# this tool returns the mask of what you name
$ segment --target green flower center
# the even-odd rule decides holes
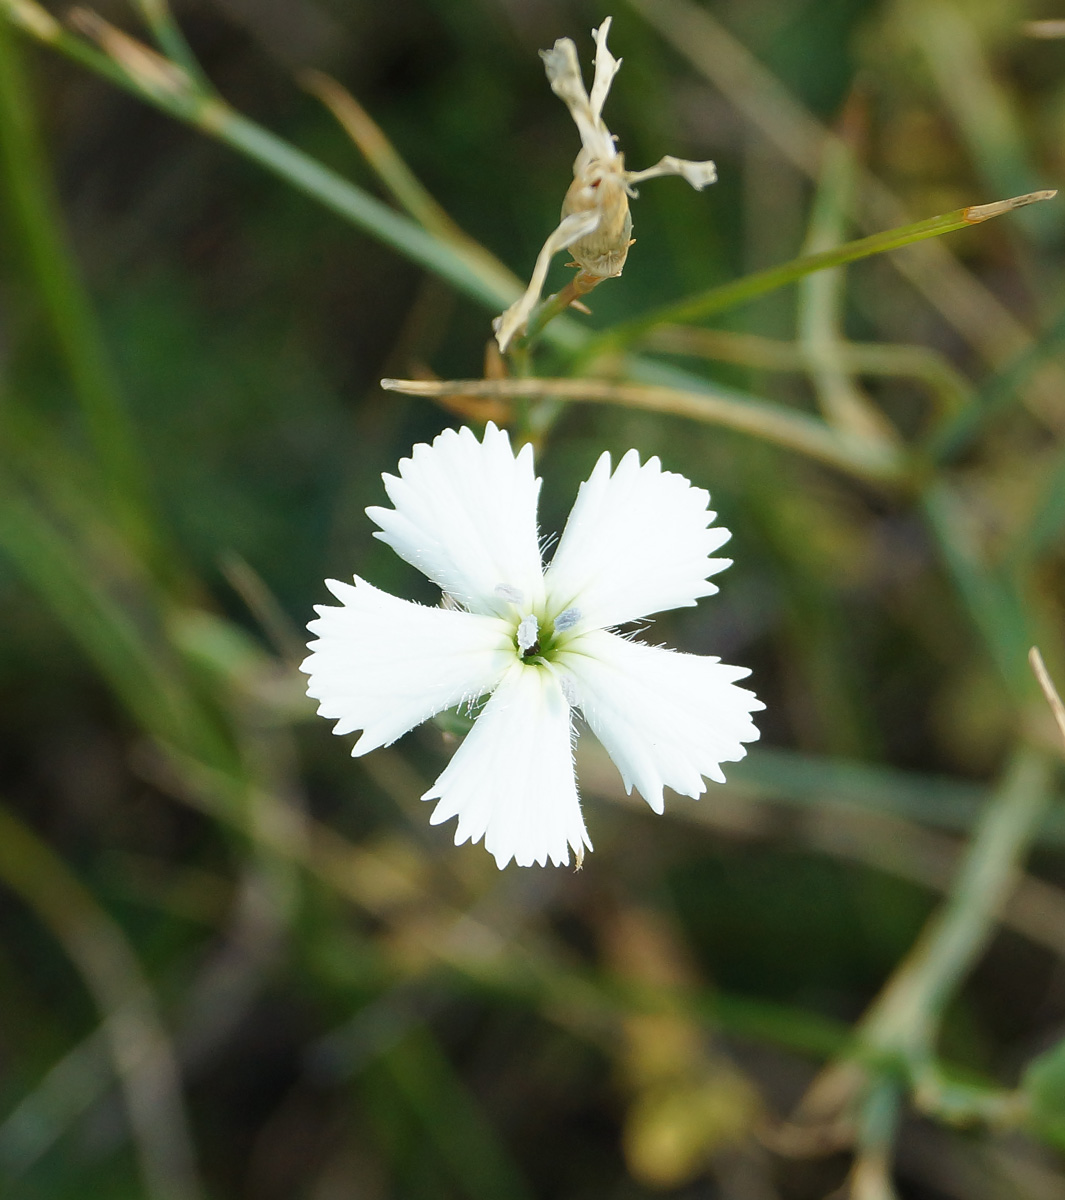
[[[515,629],[515,643],[519,656],[524,660],[550,660],[553,653],[569,638],[565,636],[580,620],[580,613],[575,607],[565,610],[552,620],[546,619],[542,620],[532,613],[522,616]]]

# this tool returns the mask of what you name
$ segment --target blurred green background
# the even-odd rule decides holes
[[[325,577],[360,575],[397,594],[434,603],[431,586],[375,539],[364,506],[384,502],[380,474],[460,415],[377,387],[381,376],[480,377],[494,313],[232,150],[12,29],[0,3],[0,630],[0,1194],[21,1200],[371,1200],[398,1197],[804,1200],[826,1196],[1055,1200],[1065,1195],[1053,1096],[1014,1090],[1028,1063],[1065,1034],[1065,824],[1052,800],[1017,837],[1016,855],[1034,842],[1028,875],[939,999],[943,1069],[1002,1105],[960,1113],[920,1092],[888,1053],[843,1104],[787,1120],[825,1063],[852,1050],[851,1034],[939,905],[998,778],[1019,753],[1054,756],[1053,731],[1024,659],[1034,641],[1061,680],[1065,518],[1065,265],[1060,201],[804,282],[713,317],[709,343],[661,333],[645,349],[699,385],[804,411],[906,458],[896,479],[861,477],[720,425],[618,406],[573,404],[557,413],[538,446],[543,530],[556,531],[598,454],[637,448],[707,489],[733,538],[720,596],[655,621],[653,640],[752,667],[763,741],[699,801],[670,797],[663,818],[626,799],[611,765],[582,737],[580,775],[594,851],[581,870],[497,868],[481,846],[453,847],[451,825],[431,829],[418,798],[446,762],[451,736],[433,723],[359,761],[315,716],[293,666]],[[1061,6],[1006,0],[643,0],[615,5],[611,49],[624,61],[605,114],[634,170],[668,154],[717,161],[720,183],[700,195],[669,178],[641,186],[628,265],[569,320],[594,331],[684,296],[864,233],[1060,183],[1065,162],[1065,40],[1034,36],[1024,22],[1065,16]],[[312,67],[349,88],[450,217],[523,278],[556,220],[579,142],[535,52],[570,35],[590,76],[591,30],[607,12],[573,0],[175,0],[174,13],[205,72],[227,103],[378,196],[381,181],[304,79]],[[574,360],[559,344],[539,348],[536,374],[568,375]],[[99,14],[147,41],[138,11],[115,0]],[[891,1104],[884,1136],[868,1103],[882,1083]]]

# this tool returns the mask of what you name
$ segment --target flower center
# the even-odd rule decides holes
[[[535,614],[524,614],[517,625],[515,632],[515,642],[521,658],[525,660],[536,659],[550,659],[552,652],[559,648],[561,634],[572,628],[579,622],[581,614],[575,607],[562,611],[553,621],[546,620],[542,625]]]
[[[525,610],[525,597],[522,591],[508,584],[498,584],[494,592],[507,603],[516,622],[514,629],[515,646],[522,660],[548,660],[564,639],[560,637],[579,623],[582,615],[578,607],[572,606],[562,611],[552,620],[541,614],[540,616]]]

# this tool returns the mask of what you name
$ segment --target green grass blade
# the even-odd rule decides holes
[[[202,90],[185,71],[85,9],[75,9],[72,18],[80,30],[99,44],[100,48],[71,34],[29,0],[0,0],[0,13],[24,33],[40,41],[170,115],[234,149],[396,251],[452,284],[455,288],[493,311],[500,311],[521,293],[501,271],[490,269],[484,255],[465,255],[460,247],[426,231],[418,223],[391,208],[329,168],[236,111],[215,96]],[[571,322],[557,324],[552,336],[559,344],[576,341],[580,330]]]
[[[982,636],[987,652],[1016,701],[1023,702],[1033,694],[1034,685],[1028,668],[1027,653],[1035,640],[1026,608],[1013,578],[995,571],[984,562],[980,547],[976,544],[963,500],[945,483],[939,483],[928,490],[924,498],[925,515],[953,583]]]
[[[1022,401],[1022,393],[1028,380],[1055,354],[1065,345],[1065,309],[1063,309],[1035,342],[1017,355],[1008,364],[985,381],[975,393],[970,403],[938,428],[928,440],[927,451],[936,462],[949,462],[961,456],[991,421]]]
[[[663,324],[687,324],[741,305],[801,279],[812,273],[840,266],[962,229],[1005,214],[1027,205],[1050,199],[1057,194],[1055,190],[1046,190],[988,204],[961,208],[951,212],[852,241],[819,253],[802,256],[788,262],[715,287],[618,325],[592,341],[584,352],[589,358],[630,343],[649,330]]]
[[[72,638],[91,659],[135,721],[153,735],[180,746],[190,748],[214,762],[228,762],[232,754],[218,727],[188,690],[165,642],[151,643],[137,627],[131,613],[111,596],[101,581],[106,575],[17,488],[6,482],[0,485],[0,549]]]
[[[66,245],[59,209],[47,171],[26,76],[7,26],[0,20],[0,166],[10,217],[12,240],[21,247],[82,410],[117,515],[124,528],[142,544],[148,540],[147,485],[135,441],[89,300]]]

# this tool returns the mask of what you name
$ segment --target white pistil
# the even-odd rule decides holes
[[[518,627],[516,636],[517,644],[522,653],[526,654],[537,644],[539,636],[539,627],[537,619],[534,615],[528,615],[523,618]]]

